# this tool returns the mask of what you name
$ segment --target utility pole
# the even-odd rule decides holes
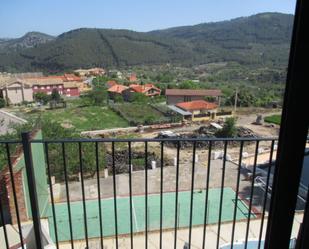
[[[234,111],[236,114],[237,107],[238,93],[238,88],[236,88],[235,96],[234,107]]]

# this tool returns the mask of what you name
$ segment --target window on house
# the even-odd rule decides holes
[[[184,96],[184,102],[190,102],[191,101],[191,97],[189,96]]]

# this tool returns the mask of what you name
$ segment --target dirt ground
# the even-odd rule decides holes
[[[257,115],[262,115],[263,119],[266,115],[267,116],[281,113],[277,110],[270,110],[265,109],[253,110],[242,109],[236,114],[237,122],[236,126],[241,126],[249,129],[253,131],[257,136],[266,138],[269,137],[277,137],[279,134],[279,125],[272,125],[263,122],[262,125],[258,125],[252,124],[256,121]],[[197,124],[192,124],[182,127],[170,129],[169,130],[175,133],[179,133],[183,134],[187,133],[191,133],[198,129],[199,127],[205,125],[196,123]],[[238,158],[240,149],[239,146],[228,146],[228,154],[235,160]],[[246,151],[249,155],[255,153],[256,143],[245,143],[244,153]],[[164,154],[172,160],[176,155],[176,150],[172,148],[166,146],[164,149]],[[157,136],[162,130],[157,131],[141,133],[139,137],[146,138],[153,138]],[[192,156],[192,148],[182,149],[182,155],[189,160]],[[270,148],[271,142],[265,142],[261,141],[258,148],[266,149]],[[203,160],[208,160],[203,156],[203,152],[206,149],[198,149],[197,153],[199,150]],[[159,151],[157,146],[153,145],[151,146],[154,150]]]
[[[257,125],[253,124],[256,120],[258,114],[263,116],[262,117],[273,115],[275,114],[279,114],[281,113],[277,111],[275,112],[252,114],[238,114],[236,115],[237,119],[237,126],[243,126],[243,127],[251,129],[253,131],[258,135],[262,137],[267,137],[278,136],[279,134],[279,126],[277,125],[271,125],[267,123],[263,122],[263,124],[261,125]]]

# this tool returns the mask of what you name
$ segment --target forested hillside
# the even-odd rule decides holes
[[[29,46],[20,46],[16,49],[1,49],[1,45],[10,41],[0,41],[0,71],[32,71],[59,72],[84,67],[100,66],[105,67],[122,67],[138,65],[155,65],[167,63],[184,66],[188,66],[218,62],[226,62],[233,61],[248,66],[284,67],[287,61],[293,22],[293,15],[274,13],[263,13],[252,16],[239,18],[228,21],[213,23],[207,23],[191,26],[173,28],[148,32],[137,32],[126,30],[98,29],[90,29],[86,28],[70,31],[59,36],[55,39],[50,38]]]

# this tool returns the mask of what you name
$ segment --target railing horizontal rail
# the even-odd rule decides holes
[[[0,144],[20,144],[23,142],[20,140],[0,140]]]
[[[64,143],[87,142],[142,142],[179,142],[177,141],[183,142],[187,141],[192,142],[197,141],[195,142],[211,141],[216,142],[233,141],[237,142],[238,141],[250,142],[251,141],[277,141],[279,137],[253,137],[245,138],[241,137],[223,138],[215,137],[217,138],[204,137],[199,138],[83,138],[75,139],[77,138],[61,139],[35,139],[31,140],[31,143]],[[22,140],[0,140],[0,144],[20,144]],[[309,141],[309,136],[306,140]]]
[[[218,142],[223,141],[221,142],[228,141],[243,141],[247,142],[254,141],[269,141],[278,140],[278,138],[276,137],[269,137],[243,138],[239,137],[229,138],[210,138],[203,137],[199,138],[98,138],[70,139],[39,139],[31,140],[31,143],[64,143],[85,142],[178,142],[178,141],[182,142],[189,141],[189,142],[210,141]]]

